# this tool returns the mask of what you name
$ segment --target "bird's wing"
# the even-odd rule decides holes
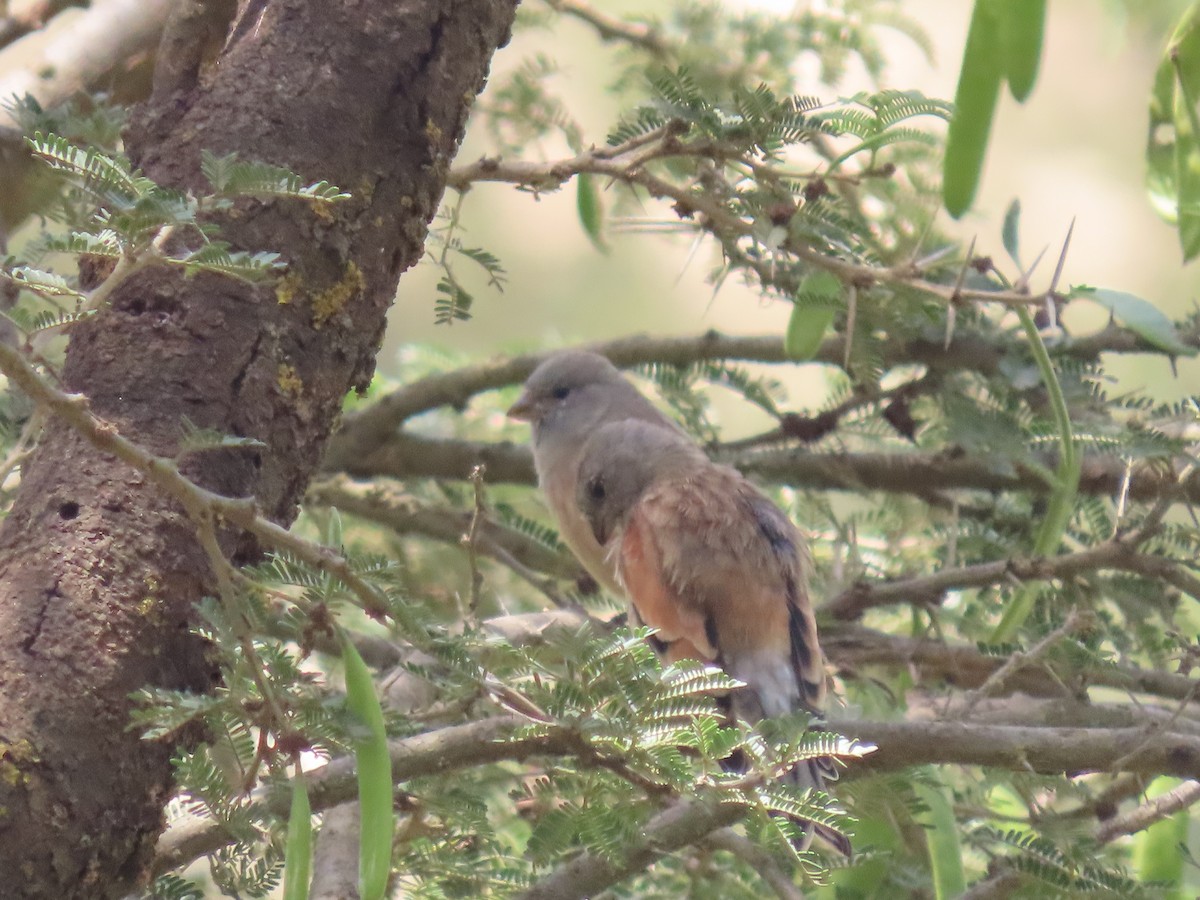
[[[734,470],[713,465],[692,476],[657,485],[644,495],[632,512],[621,539],[620,568],[625,587],[642,621],[660,629],[659,638],[668,645],[685,640],[692,654],[674,650],[670,659],[691,655],[717,663],[748,686],[735,697],[734,713],[750,722],[802,708],[817,714],[823,706],[825,687],[823,664],[805,582],[806,557],[802,538],[784,514]]]
[[[802,709],[819,716],[825,699],[824,665],[806,586],[807,551],[800,534],[784,514],[735,470],[713,466],[691,476],[651,488],[634,508],[619,541],[619,571],[634,608],[644,623],[660,628],[658,636],[665,659],[695,658],[716,663],[747,686],[733,692],[726,703],[730,714],[750,723]],[[798,764],[786,776],[798,787],[825,790],[825,783],[839,777],[832,759],[820,756]],[[848,857],[849,839],[836,831],[801,820],[802,831],[797,846],[804,849],[815,834]],[[741,768],[734,757],[727,764]]]
[[[640,505],[634,511],[619,537],[618,573],[637,619],[644,624],[658,630],[652,640],[667,663],[690,658],[712,663],[717,660],[718,651],[707,632],[708,618],[703,611],[679,596],[670,582],[664,578],[662,558],[653,524],[647,519]]]

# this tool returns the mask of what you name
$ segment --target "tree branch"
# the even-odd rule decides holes
[[[699,841],[713,832],[742,818],[747,812],[746,806],[697,800],[678,803],[650,819],[640,831],[638,840],[619,857],[609,857],[586,851],[563,865],[518,896],[519,900],[584,900],[644,869],[663,856]]]
[[[1136,833],[1193,805],[1200,800],[1200,782],[1192,780],[1183,783],[1170,791],[1144,803],[1125,815],[1114,818],[1102,825],[1097,833],[1097,841],[1103,845],[1120,837]]]
[[[555,188],[571,177],[585,173],[599,175],[644,188],[652,197],[670,200],[681,217],[703,216],[705,229],[732,246],[738,238],[754,235],[755,223],[743,219],[712,194],[695,190],[690,184],[677,184],[650,172],[644,164],[657,158],[705,156],[719,162],[743,158],[745,147],[714,145],[711,141],[683,142],[669,132],[655,145],[637,144],[637,158],[624,158],[619,149],[589,150],[571,158],[542,163],[488,159],[451,171],[447,184],[460,190],[481,181],[510,183],[540,189]],[[971,300],[990,302],[1015,307],[1043,304],[1046,297],[1025,291],[983,290],[929,281],[914,263],[888,267],[866,265],[818,252],[796,240],[789,240],[783,246],[799,260],[833,273],[848,284],[894,283],[937,296],[947,303]]]
[[[421,378],[395,390],[366,408],[346,416],[338,433],[332,439],[324,462],[327,471],[343,470],[389,441],[408,418],[445,406],[462,409],[475,395],[522,382],[549,353],[543,352],[495,360]],[[711,358],[768,363],[789,362],[780,336],[736,337],[710,331],[701,335],[681,338],[630,337],[584,345],[625,367],[652,362],[684,365]],[[892,340],[884,350],[884,365],[921,364],[938,371],[975,371],[985,375],[996,374],[1003,360],[1026,351],[1014,335],[976,333],[960,329],[949,347],[945,346],[940,335],[913,341]],[[1135,333],[1110,323],[1106,328],[1084,337],[1066,339],[1049,348],[1054,356],[1086,361],[1097,359],[1101,353],[1147,353],[1155,350]],[[844,341],[840,337],[824,340],[814,360],[839,366],[844,354]],[[1181,340],[1200,348],[1200,334],[1181,334]]]
[[[177,500],[199,525],[219,518],[242,527],[271,547],[291,553],[304,562],[339,579],[356,595],[367,612],[379,616],[389,615],[391,608],[384,593],[356,572],[347,559],[322,545],[308,541],[259,514],[254,498],[229,498],[201,487],[182,474],[175,460],[150,453],[92,414],[86,396],[62,392],[38,373],[20,351],[0,342],[0,370],[37,404],[51,412],[78,432],[96,448],[117,458],[143,474],[150,481]]]
[[[813,453],[802,448],[744,452],[726,455],[718,447],[717,458],[765,481],[814,490],[878,491],[924,495],[931,491],[968,490],[989,492],[1020,491],[1043,494],[1049,490],[1041,471],[1009,460],[998,466],[997,460],[944,452],[848,453]],[[511,442],[484,442],[424,437],[401,431],[367,455],[345,457],[340,453],[324,462],[327,471],[341,471],[356,477],[433,478],[465,480],[474,465],[485,463],[490,483],[534,484],[536,479],[529,447]],[[1160,465],[1138,464],[1129,476],[1129,496],[1136,500],[1154,499],[1175,492],[1179,499],[1200,503],[1200,474],[1193,473],[1182,486],[1175,475]],[[1120,491],[1127,471],[1124,463],[1112,457],[1094,456],[1083,460],[1080,493],[1111,496]]]
[[[648,25],[626,21],[598,10],[581,0],[546,0],[550,6],[561,13],[572,16],[590,25],[604,41],[618,40],[647,50],[656,56],[663,57],[667,56],[671,49],[654,28]]]
[[[500,716],[462,725],[448,727],[409,738],[389,742],[394,781],[398,784],[413,779],[506,760],[520,760],[536,754],[561,754],[569,750],[566,732],[552,732],[546,736],[527,738],[512,738],[513,731],[529,722],[515,716]],[[178,868],[231,842],[234,838],[220,823],[210,819],[192,818],[171,826],[159,839],[152,871],[156,875]],[[354,799],[357,789],[353,757],[341,757],[307,774],[312,811],[318,812]],[[278,781],[255,790],[247,805],[286,818],[289,807],[290,781]]]
[[[5,5],[5,12],[0,21],[0,47],[3,47],[31,32],[43,28],[51,19],[68,6],[79,5],[75,0],[10,0]]]
[[[872,665],[913,666],[919,671],[922,680],[944,681],[956,687],[968,689],[980,687],[1005,664],[1005,658],[985,655],[972,645],[948,644],[935,640],[894,636],[858,626],[833,623],[821,628],[821,644],[827,656],[836,666],[853,671],[855,667]],[[1044,663],[1023,667],[1006,678],[1006,689],[1038,697],[1070,697],[1070,691],[1062,682],[1079,680],[1086,684],[1103,686],[1176,700],[1185,700],[1194,695],[1198,682],[1187,676],[1122,664],[1100,666],[1075,672],[1068,670],[1061,673],[1061,680],[1052,667]]]
[[[46,108],[52,108],[78,92],[84,92],[109,73],[116,64],[137,52],[153,48],[176,0],[100,0],[83,12],[57,16],[44,31],[25,39],[38,48],[32,55],[24,40],[0,53],[0,97],[32,95]],[[6,111],[0,111],[0,124],[11,124],[11,118]]]
[[[323,816],[313,851],[312,879],[309,889],[308,900],[347,900],[358,896],[359,857],[360,836],[359,821],[360,815],[357,802],[346,802],[328,809]]]
[[[932,574],[888,582],[861,582],[848,588],[823,607],[822,611],[840,620],[856,619],[869,609],[900,603],[931,605],[939,603],[948,591],[987,586],[1013,580],[1019,582],[1070,578],[1087,572],[1108,570],[1129,572],[1170,581],[1187,594],[1200,599],[1200,581],[1172,561],[1139,552],[1121,540],[1111,540],[1084,551],[1036,560],[1008,559],[943,570]]]
[[[792,874],[782,869],[772,856],[753,842],[729,828],[724,828],[711,833],[702,841],[702,846],[728,852],[750,865],[770,888],[780,900],[804,900],[804,895],[794,883]]]
[[[1148,728],[1141,725],[1118,727],[1065,727],[938,720],[887,722],[848,720],[823,724],[826,730],[878,746],[876,751],[851,765],[843,777],[850,778],[926,764],[974,765],[1051,774],[1068,774],[1119,770],[1148,775],[1168,774],[1191,778],[1200,777],[1200,736],[1164,730],[1155,732],[1153,741],[1147,741]],[[578,735],[568,729],[552,730],[542,736],[513,738],[513,732],[528,722],[519,716],[500,716],[390,742],[395,782],[508,760],[520,760],[539,755],[574,755],[579,749]],[[191,819],[171,826],[159,840],[153,872],[159,874],[182,866],[234,839],[221,824],[211,820]],[[308,774],[312,809],[315,813],[352,799],[357,789],[352,758],[344,756]],[[686,805],[699,818],[689,827],[668,810],[656,838],[691,843],[730,821],[703,807]],[[280,780],[254,791],[248,804],[284,817],[289,806],[289,782]],[[610,878],[630,870],[629,862],[607,867],[585,853],[580,878]],[[638,860],[657,858],[653,847],[637,849]],[[1112,710],[1096,710],[1094,718],[1112,720]],[[1133,712],[1117,717],[1121,721],[1136,721]],[[1076,710],[1086,717],[1089,708],[1081,705]],[[550,886],[566,883],[556,879]]]
[[[418,534],[448,543],[457,543],[469,526],[470,514],[460,509],[428,507],[407,494],[399,483],[379,479],[368,482],[357,482],[343,476],[336,476],[312,484],[306,496],[306,502],[317,505],[330,506],[387,527],[397,534]],[[559,579],[576,580],[585,572],[567,551],[558,553],[524,534],[490,519],[483,519],[479,536],[479,550],[506,565],[515,560],[523,566]]]
[[[1157,733],[1153,742],[1146,742],[1147,727],[1075,727],[1065,728],[933,720],[905,722],[832,721],[823,724],[823,729],[877,745],[877,751],[855,763],[850,772],[856,774],[890,771],[927,763],[978,765],[1022,771],[1074,775],[1086,772],[1112,771],[1119,764],[1121,771],[1149,774],[1170,774],[1190,778],[1200,777],[1200,737],[1169,732]],[[1130,747],[1138,748],[1130,755]]]

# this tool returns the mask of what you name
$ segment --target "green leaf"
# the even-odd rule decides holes
[[[1088,299],[1108,308],[1118,323],[1132,331],[1149,344],[1172,355],[1195,357],[1198,351],[1181,340],[1172,321],[1154,305],[1147,300],[1125,292],[1081,286],[1073,288],[1067,299]]]
[[[1200,254],[1200,131],[1193,119],[1195,98],[1200,99],[1200,93],[1193,94],[1181,89],[1175,92],[1174,103],[1174,120],[1175,134],[1174,157],[1177,197],[1177,227],[1185,261],[1190,261]]]
[[[1005,68],[1010,91],[1017,102],[1024,102],[1030,94],[1037,78],[1043,39],[1046,8],[1046,0],[1008,0],[1001,5],[1003,15],[1003,36],[1005,48]]]
[[[115,259],[122,255],[123,249],[119,236],[109,228],[96,233],[74,231],[67,235],[50,235],[44,241],[44,248],[49,251],[85,255],[98,256]]]
[[[309,884],[311,880],[312,852],[312,823],[310,803],[305,778],[299,771],[293,780],[292,800],[288,823],[285,857],[283,900],[306,900],[309,894]]]
[[[8,273],[9,278],[20,287],[31,291],[45,297],[61,297],[81,300],[85,297],[81,292],[71,287],[63,277],[54,273],[40,270],[25,266],[13,268]]]
[[[1185,262],[1200,254],[1200,127],[1197,123],[1196,103],[1200,100],[1200,4],[1193,4],[1177,25],[1156,72],[1150,103],[1148,137],[1146,150],[1147,168],[1146,185],[1151,202],[1158,215],[1177,227]]]
[[[959,837],[959,827],[945,786],[935,769],[927,769],[924,779],[914,781],[915,792],[928,809],[928,822],[925,828],[926,842],[937,900],[947,900],[961,896],[966,889],[966,879],[963,863],[963,852]]]
[[[1003,245],[1011,258],[1017,265],[1021,266],[1019,248],[1019,230],[1021,206],[1019,199],[1014,198],[1006,211],[1002,228],[1002,239]]]
[[[943,200],[948,211],[955,219],[964,214],[972,203],[978,186],[995,108],[1005,71],[1000,32],[1002,0],[976,0],[969,29],[955,100],[955,114],[949,126],[943,174]]]
[[[214,272],[252,283],[262,282],[275,277],[286,267],[278,253],[263,251],[252,253],[241,251],[230,251],[228,243],[221,241],[212,241],[182,258],[168,258],[168,262],[183,266],[190,277],[200,271]]]
[[[1175,71],[1169,57],[1162,60],[1157,68],[1149,108],[1149,122],[1146,152],[1147,168],[1146,185],[1152,206],[1157,214],[1172,225],[1178,224],[1178,188],[1175,167],[1175,134],[1173,122],[1175,82]]]
[[[1016,313],[1024,330],[1049,398],[1057,432],[1059,460],[1051,481],[1052,489],[1034,539],[1033,551],[1034,557],[1048,557],[1057,553],[1073,514],[1081,472],[1081,454],[1073,433],[1069,410],[1061,384],[1033,316],[1026,306],[1016,308]],[[1032,583],[1025,582],[1018,589],[991,635],[990,643],[1002,643],[1012,641],[1033,610],[1038,590]]]
[[[439,295],[435,301],[435,324],[451,324],[455,321],[465,321],[471,318],[471,309],[474,299],[468,291],[455,281],[442,277],[435,288]]]
[[[785,350],[790,358],[797,361],[809,361],[816,355],[827,331],[832,323],[842,297],[842,284],[832,273],[822,271],[811,274],[805,278],[798,289],[785,337]]]
[[[369,669],[348,637],[343,633],[341,642],[345,674],[347,706],[365,727],[363,735],[353,741],[359,792],[360,818],[360,870],[359,889],[361,900],[379,900],[384,896],[390,871],[394,826],[392,769],[382,711]]]
[[[107,155],[92,148],[80,148],[60,136],[50,133],[35,132],[26,142],[33,154],[52,168],[74,177],[82,187],[101,200],[122,203],[132,203],[156,190],[154,183],[145,177],[133,173],[128,162],[120,157]]]
[[[582,173],[576,178],[577,190],[577,210],[580,221],[587,235],[595,247],[602,252],[607,253],[608,248],[604,240],[603,229],[603,207],[595,183],[594,176],[588,173]]]
[[[324,203],[349,199],[351,195],[323,180],[304,187],[299,176],[287,169],[262,162],[240,162],[236,153],[220,157],[206,151],[201,152],[201,171],[219,196],[247,195],[262,197],[288,197]]]

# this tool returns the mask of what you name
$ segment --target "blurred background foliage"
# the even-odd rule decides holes
[[[1196,275],[1182,266],[1173,231],[1149,207],[1143,186],[1146,108],[1155,70],[1165,41],[1187,0],[1156,2],[1064,0],[1050,4],[1040,82],[1026,105],[1002,96],[980,195],[971,214],[963,222],[938,221],[950,234],[996,248],[1004,212],[1013,197],[1022,201],[1024,242],[1030,249],[1059,244],[1073,217],[1079,220],[1065,272],[1065,281],[1101,284],[1147,297],[1173,316],[1190,312]],[[690,236],[667,236],[648,241],[627,232],[609,235],[609,255],[597,254],[578,224],[574,190],[532,197],[497,185],[482,185],[464,203],[462,219],[474,242],[493,250],[509,271],[504,296],[480,290],[474,326],[451,334],[436,326],[428,308],[439,275],[429,266],[408,274],[392,314],[404,323],[391,331],[380,361],[385,373],[404,344],[417,339],[478,354],[638,332],[685,334],[707,326],[735,334],[783,333],[790,311],[786,304],[766,302],[731,280],[715,295],[706,278],[718,259],[711,246],[690,257]],[[600,143],[622,108],[607,88],[620,80],[622,47],[599,41],[585,24],[567,18],[556,26],[550,46],[542,29],[522,30],[494,60],[492,91],[539,58],[555,73],[544,81],[588,143]],[[921,90],[930,97],[953,98],[971,4],[948,0],[906,0],[891,6],[922,29],[933,55],[902,34],[883,27],[875,36],[887,61],[877,86]],[[849,60],[844,80],[822,87],[815,55],[798,57],[796,90],[821,97],[846,96],[875,84],[860,62]],[[1186,379],[1174,379],[1161,361],[1111,360],[1109,371],[1164,398],[1187,396]],[[483,120],[474,121],[459,157],[464,162],[498,150]],[[728,5],[727,9],[785,13],[793,7],[789,0]],[[548,159],[569,154],[565,139],[541,141],[536,153]],[[729,404],[721,408],[736,433],[757,423]],[[1102,311],[1075,309],[1081,328],[1103,322]],[[633,14],[656,12],[635,4],[615,3],[605,9]],[[1196,373],[1195,362],[1184,362],[1182,372]],[[540,19],[532,5],[521,15]]]

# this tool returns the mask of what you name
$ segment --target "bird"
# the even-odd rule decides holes
[[[507,412],[508,417],[529,422],[532,428],[532,448],[539,485],[565,543],[592,577],[615,595],[623,596],[612,567],[580,511],[574,494],[579,465],[587,439],[605,423],[632,419],[682,435],[680,427],[639,392],[606,357],[593,352],[575,349],[556,352],[537,366],[525,382],[522,393]]]
[[[643,421],[627,420],[604,424],[588,439],[579,466],[575,500],[642,622],[658,630],[653,638],[667,663],[691,658],[716,665],[742,684],[723,701],[730,715],[748,724],[800,711],[821,718],[826,694],[824,663],[805,577],[811,566],[805,540],[786,514],[735,469],[715,463],[688,437]],[[799,763],[787,775],[795,785],[821,790],[838,775],[831,759],[823,756]],[[813,833],[849,857],[849,840],[837,831],[805,822],[801,846],[807,846]]]

